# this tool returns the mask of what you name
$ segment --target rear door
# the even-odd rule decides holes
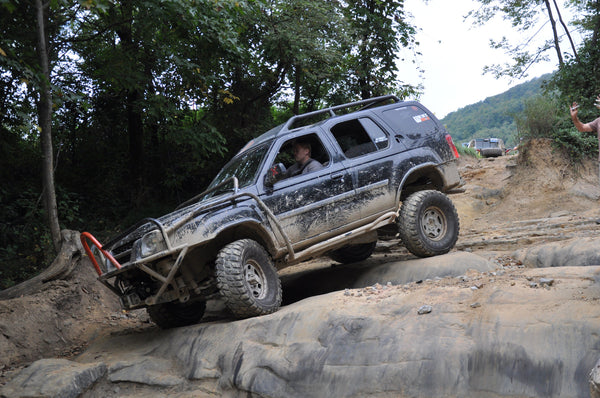
[[[344,155],[346,164],[352,175],[356,191],[356,204],[360,209],[362,221],[365,223],[372,220],[381,214],[395,207],[396,190],[393,185],[394,159],[393,154],[404,147],[399,141],[396,147],[392,152],[391,137],[382,127],[379,121],[367,115],[358,118],[352,117],[335,123],[328,127]]]

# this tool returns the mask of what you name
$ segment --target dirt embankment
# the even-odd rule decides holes
[[[590,160],[574,164],[559,150],[554,148],[549,140],[535,140],[519,155],[484,159],[462,158],[460,164],[460,172],[465,182],[466,193],[451,196],[458,210],[461,222],[461,234],[457,249],[509,251],[533,244],[585,236],[600,236],[600,186],[596,162]]]

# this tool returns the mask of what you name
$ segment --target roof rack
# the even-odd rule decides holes
[[[390,99],[394,100],[394,102],[398,102],[402,101],[395,95],[387,95],[372,98],[335,106],[298,115],[293,116],[284,123],[281,130],[288,130],[298,121],[310,118],[314,116],[326,113],[330,113],[330,117],[338,116],[335,111],[356,106],[363,105],[359,110],[363,110]]]

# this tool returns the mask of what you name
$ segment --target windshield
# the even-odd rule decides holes
[[[225,165],[223,169],[219,172],[208,188],[209,190],[217,186],[231,177],[237,177],[240,189],[249,185],[256,181],[257,176],[261,163],[267,152],[269,145],[265,144],[250,150],[242,152],[240,155],[235,157]],[[206,198],[214,196],[220,193],[233,189],[233,181],[231,184],[227,184],[216,191],[209,193]]]

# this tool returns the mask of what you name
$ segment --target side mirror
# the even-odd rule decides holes
[[[286,170],[285,166],[281,163],[277,163],[270,168],[267,173],[264,179],[264,186],[271,188],[278,181],[284,178]]]

